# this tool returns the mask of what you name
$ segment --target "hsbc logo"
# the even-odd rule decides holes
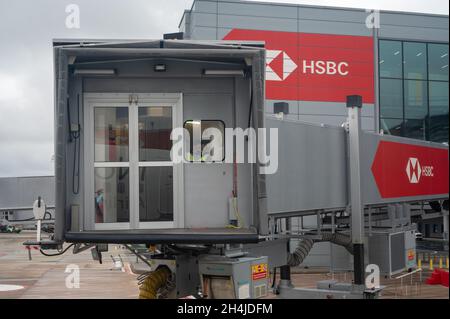
[[[266,50],[266,80],[271,81],[283,81],[299,67],[286,52],[281,50]],[[311,60],[312,61],[302,60],[302,73],[305,74],[330,75],[336,75],[345,76],[349,74],[348,68],[349,64],[345,62],[324,61],[320,60],[315,61]]]
[[[412,157],[408,159],[408,160],[406,168],[406,172],[408,179],[411,184],[415,184],[419,183],[422,176],[425,177],[432,177],[434,176],[433,171],[434,166],[421,166],[419,160],[416,158],[412,158]]]
[[[273,81],[283,81],[293,72],[297,69],[297,65],[291,58],[287,53],[281,50],[266,50],[266,80]]]
[[[408,161],[406,169],[406,173],[408,177],[410,183],[414,184],[419,183],[421,175],[421,167],[419,162],[417,158],[409,158]]]

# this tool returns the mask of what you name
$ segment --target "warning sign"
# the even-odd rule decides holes
[[[410,249],[410,251],[409,249],[407,254],[408,258],[408,262],[409,261],[415,260],[415,254],[414,250]]]
[[[268,267],[267,263],[260,263],[262,264],[258,264],[252,265],[252,280],[256,280],[263,279],[267,278],[268,274]]]

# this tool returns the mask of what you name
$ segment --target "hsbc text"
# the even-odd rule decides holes
[[[433,166],[423,166],[422,169],[422,175],[428,177],[432,177],[434,176],[433,171]]]
[[[312,74],[316,74],[323,75],[321,74],[334,75],[338,74],[345,77],[349,73],[348,68],[349,64],[346,62],[322,61],[321,60],[317,61],[312,60],[308,61],[303,59],[303,73],[306,74],[308,73]]]

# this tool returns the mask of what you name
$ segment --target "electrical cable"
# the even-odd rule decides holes
[[[46,253],[41,249],[39,250],[42,255],[49,257],[62,255],[63,254],[69,249],[76,244],[73,243],[71,244],[63,250],[58,252],[59,253],[51,254]]]
[[[253,89],[251,81],[250,82],[250,100],[248,120],[248,128],[252,127],[251,126],[252,111],[253,107],[252,109],[253,99]]]
[[[272,286],[270,287],[274,288],[276,284],[277,269],[278,268],[274,267],[273,272],[273,279]]]
[[[36,219],[33,217],[30,218],[26,219],[21,219],[9,220],[6,221],[10,222],[19,222],[32,221]]]
[[[80,97],[78,93],[77,98],[77,123],[78,131],[76,132],[72,132],[72,134],[75,140],[74,151],[74,159],[73,169],[72,190],[74,194],[79,194],[80,186],[80,131]]]
[[[72,132],[72,125],[70,107],[69,98],[67,98],[68,125],[69,127],[69,141],[70,143],[74,142],[73,164],[72,177],[72,190],[73,194],[79,194],[80,186],[80,173],[79,175],[80,169],[80,129],[81,128],[80,121],[80,97],[81,96],[77,95],[77,130]]]
[[[33,217],[25,219],[19,219],[9,220],[6,221],[10,222],[21,222],[30,221],[34,221],[38,220]],[[44,220],[52,220],[52,217],[50,212],[48,211],[46,211],[44,215],[43,221]],[[46,218],[46,216],[49,216],[49,218]]]

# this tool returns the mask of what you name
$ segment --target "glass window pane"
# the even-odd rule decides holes
[[[390,79],[380,79],[380,101],[381,117],[392,118],[403,118],[403,96],[402,92],[403,88],[402,84],[402,80]]]
[[[427,80],[427,51],[425,43],[404,42],[403,48],[404,56],[404,78],[409,79],[414,79]]]
[[[427,82],[425,81],[405,80],[404,84],[405,94],[404,98],[405,108],[405,117],[411,119],[424,119],[428,114]]]
[[[404,125],[404,136],[410,138],[422,140],[426,140],[426,120],[424,119],[420,120],[416,119],[406,119]]]
[[[429,96],[430,110],[430,116],[435,116],[444,115],[449,113],[449,91],[448,82],[435,82],[429,81],[429,90],[430,98]]]
[[[139,161],[170,161],[170,152],[172,145],[172,141],[170,140],[170,136],[172,129],[172,107],[139,107],[138,115],[139,117]]]
[[[383,131],[384,134],[398,136],[402,136],[402,128],[403,120],[401,119],[390,119],[382,118],[380,122],[380,127]]]
[[[139,167],[139,181],[140,185],[139,190],[139,218],[141,222],[156,221],[173,221],[173,170],[172,166],[164,166],[160,167]]]
[[[443,143],[448,143],[449,141],[449,115],[447,112],[447,114],[436,116],[430,118],[429,133],[429,140],[434,142]]]
[[[214,120],[189,120],[184,123],[184,128],[189,132],[189,145],[186,145],[185,150],[185,160],[193,162],[204,162],[208,161],[215,162],[219,162],[223,161],[225,156],[224,149],[224,143],[225,125],[222,121]],[[200,138],[195,138],[195,134],[200,134]],[[200,145],[194,145],[196,141],[200,141]]]
[[[379,49],[380,53],[379,59],[380,73],[380,77],[398,78],[402,78],[402,47],[401,42],[397,41],[379,41]]]
[[[449,77],[448,78],[449,60],[449,48],[448,44],[428,44],[428,54],[429,80],[435,80],[448,81]]]
[[[96,107],[94,110],[95,144],[95,162],[127,162],[129,159],[129,149],[128,120],[128,107]]]
[[[448,143],[449,137],[449,97],[448,82],[435,82],[429,81],[429,93],[430,109],[429,132],[429,137],[430,141],[437,142],[441,143],[446,142]]]
[[[95,189],[95,193],[94,197],[95,201],[95,223],[106,223],[129,222],[130,213],[129,210],[129,168],[119,168],[103,167],[94,169],[95,180],[94,185]]]

